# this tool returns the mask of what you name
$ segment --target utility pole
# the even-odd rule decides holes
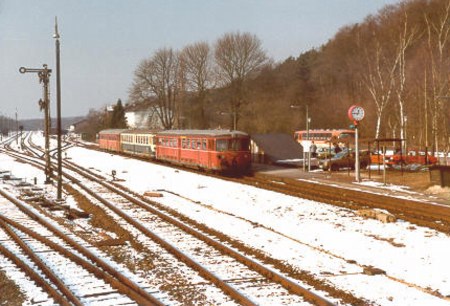
[[[16,145],[18,145],[18,140],[19,130],[18,125],[19,127],[18,120],[18,116],[17,107],[16,109],[15,115],[16,125]]]
[[[308,105],[306,105],[306,120],[307,138],[308,142],[310,139],[310,125],[311,119],[309,116],[309,112]],[[310,142],[308,149],[308,172],[310,172],[311,168],[311,152],[310,150],[311,144]]]
[[[44,125],[45,147],[45,173],[46,179],[45,184],[51,184],[51,167],[49,149],[50,117],[49,84],[49,80],[51,72],[51,68],[49,70],[47,64],[43,64],[43,68],[29,68],[21,67],[19,70],[20,73],[37,73],[39,78],[39,82],[43,84],[43,98],[38,101],[41,111],[44,110]]]
[[[57,22],[57,18],[55,16],[55,32],[53,36],[55,38],[56,60],[56,81],[57,85],[56,89],[57,103],[57,167],[58,171],[57,178],[57,200],[60,201],[62,200],[62,160],[61,153],[62,155],[61,148],[61,96],[60,73],[60,42],[59,40],[60,36],[58,30]]]

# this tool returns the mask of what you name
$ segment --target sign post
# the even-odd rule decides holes
[[[355,179],[358,183],[359,182],[361,181],[360,176],[360,168],[359,147],[359,141],[358,128],[359,122],[363,119],[365,115],[365,111],[362,107],[357,105],[354,105],[350,107],[348,111],[348,115],[349,119],[353,121],[355,128]]]

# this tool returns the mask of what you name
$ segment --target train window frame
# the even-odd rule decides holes
[[[219,138],[217,139],[216,140],[216,151],[219,152],[224,152],[228,150],[229,142],[229,140],[224,138]]]

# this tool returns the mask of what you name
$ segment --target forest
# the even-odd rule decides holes
[[[368,16],[361,23],[348,25],[342,28],[324,45],[276,63],[268,57],[261,40],[251,33],[232,32],[222,35],[212,46],[205,42],[195,42],[180,50],[165,47],[158,50],[140,63],[136,69],[125,108],[139,104],[145,104],[154,109],[154,114],[164,128],[225,128],[236,129],[251,133],[265,133],[280,132],[292,134],[296,130],[305,129],[307,118],[310,117],[310,127],[319,129],[348,128],[353,123],[348,119],[347,110],[352,105],[361,105],[366,111],[366,115],[359,125],[361,139],[403,138],[408,148],[427,148],[434,151],[449,151],[450,55],[450,0],[406,0],[394,5],[386,6],[376,14]],[[97,129],[104,127],[98,118],[104,112],[90,112],[89,117],[95,120]]]

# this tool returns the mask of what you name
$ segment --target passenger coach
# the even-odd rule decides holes
[[[136,155],[148,157],[155,157],[156,146],[155,139],[156,129],[155,131],[143,129],[136,129],[134,130],[126,130],[121,133],[120,136],[122,152],[127,153],[132,155]]]
[[[251,170],[250,138],[248,134],[239,131],[219,130],[170,130],[168,131],[159,132],[156,136],[157,143],[156,148],[156,159],[163,160],[180,165],[225,173],[245,173]]]
[[[127,131],[126,129],[106,129],[108,130],[103,130],[98,133],[99,134],[98,138],[99,148],[102,149],[109,151],[121,152],[121,148],[120,137],[121,133]]]

